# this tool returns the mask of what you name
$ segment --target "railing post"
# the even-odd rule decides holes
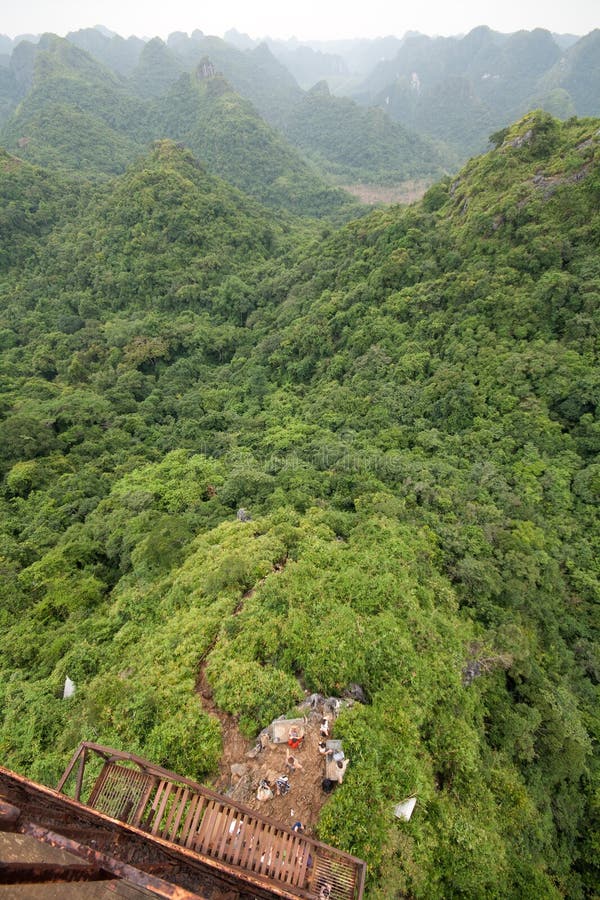
[[[82,786],[86,760],[87,756],[87,749],[86,747],[80,757],[76,783],[75,795],[75,799],[80,802]]]
[[[73,755],[58,784],[56,789],[59,793],[63,791],[64,786],[70,775],[80,755],[84,749],[84,745],[82,742]]]

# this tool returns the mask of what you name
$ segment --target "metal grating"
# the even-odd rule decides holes
[[[332,900],[351,900],[356,896],[357,880],[357,871],[356,867],[343,858],[319,852],[316,859],[315,863],[311,894],[315,897],[319,897],[324,885],[329,888],[330,893],[325,895]]]
[[[127,822],[131,821],[143,800],[153,779],[146,773],[109,762],[106,762],[89,798],[88,804],[99,811],[114,818]]]

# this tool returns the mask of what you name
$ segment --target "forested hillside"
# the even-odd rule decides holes
[[[332,96],[325,81],[321,81],[303,96],[302,100],[290,108],[283,131],[293,144],[305,152],[320,168],[347,182],[358,181],[394,184],[419,176],[429,176],[435,171],[441,172],[448,157],[438,150],[431,141],[409,131],[390,119],[382,110],[362,108],[349,99]]]
[[[7,149],[17,151],[22,157],[39,164],[87,175],[120,172],[135,159],[148,135],[145,109],[129,93],[120,79],[86,53],[65,40],[52,35],[44,35],[38,45],[23,56],[20,79],[22,84],[20,102],[0,131],[0,140]]]
[[[561,118],[600,114],[600,30],[596,29],[578,40],[563,40],[544,29],[501,34],[481,25],[465,36],[433,38],[418,34],[407,35],[394,57],[380,61],[361,83],[352,89],[352,95],[368,105],[377,104],[405,127],[446,143],[463,159],[486,148],[489,131],[508,124],[528,111],[540,107]]]
[[[455,158],[444,149],[412,133],[379,110],[366,110],[350,99],[336,98],[327,92],[304,92],[264,43],[243,51],[216,37],[174,32],[167,41],[111,38],[96,29],[84,29],[62,38],[44,34],[36,45],[23,40],[14,47],[6,66],[0,64],[0,143],[32,162],[91,174],[117,174],[147,150],[152,139],[172,138],[185,141],[213,170],[266,203],[318,217],[346,206],[356,212],[348,197],[331,188],[333,183],[362,182],[391,184],[425,176],[430,183]],[[198,72],[203,65],[219,83],[197,90]]]
[[[160,41],[145,44],[137,66],[128,81],[109,71],[84,51],[56,36],[44,35],[28,60],[28,80],[32,84],[0,133],[0,138],[7,148],[26,160],[79,176],[96,177],[119,173],[147,151],[151,142],[167,137],[185,141],[202,159],[211,172],[224,177],[267,204],[310,216],[322,216],[346,209],[346,218],[358,208],[349,196],[329,185],[282,137],[261,118],[251,104],[235,93],[206,57],[211,77],[204,77],[201,63],[188,75],[173,61],[170,69],[168,48]]]
[[[493,137],[497,148],[430,189],[421,204],[375,212],[338,230],[271,212],[209,172],[187,149],[164,140],[118,177],[89,182],[35,167],[6,152],[0,158],[0,372],[0,558],[0,754],[4,764],[53,785],[77,742],[86,738],[133,751],[194,778],[210,778],[221,752],[220,723],[202,710],[195,688],[201,662],[217,702],[250,736],[312,691],[339,694],[351,683],[362,685],[367,701],[342,712],[335,726],[352,764],[320,817],[319,836],[369,861],[368,897],[592,898],[598,894],[600,825],[598,604],[599,598],[598,340],[600,285],[600,120],[560,121],[537,112]],[[392,804],[414,793],[419,801],[410,824],[393,819]],[[77,685],[74,698],[61,699],[66,675]]]
[[[323,181],[257,113],[249,102],[236,93],[222,76],[216,73],[206,77],[202,76],[203,65],[211,71],[212,64],[207,56],[193,75],[184,74],[164,97],[156,102],[152,110],[153,132],[181,141],[203,160],[209,168],[266,204],[311,216],[324,216],[346,208],[346,217],[357,210],[346,194]]]

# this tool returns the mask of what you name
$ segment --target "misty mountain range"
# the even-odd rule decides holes
[[[236,178],[232,166],[215,162],[215,171],[269,203],[269,191],[253,190],[250,182],[257,146],[268,138],[294,159],[293,168],[308,166],[314,176],[340,185],[356,183],[397,183],[410,178],[433,178],[486,148],[489,135],[529,111],[539,107],[561,118],[600,113],[600,29],[583,36],[557,35],[541,29],[504,35],[482,26],[461,37],[429,37],[417,33],[371,40],[313,42],[270,40],[260,42],[231,29],[223,40],[195,30],[191,35],[175,31],[165,40],[122,37],[101,26],[68,33],[65,41],[83,52],[66,63],[70,75],[62,78],[61,102],[71,108],[67,118],[99,114],[81,99],[91,80],[110,100],[111,113],[101,124],[87,122],[88,132],[102,132],[107,125],[118,133],[109,138],[114,152],[103,155],[103,164],[119,172],[146,141],[167,136],[186,141],[197,127],[190,120],[175,122],[171,110],[182,105],[190,75],[205,57],[224,80],[230,97],[262,136],[240,148],[248,159],[234,164],[248,170],[249,178]],[[56,76],[56,52],[52,58],[50,37],[27,35],[13,39],[0,35],[0,138],[7,147],[36,162],[48,162],[46,149],[40,153],[39,136],[32,140],[48,85]],[[209,124],[203,144],[191,148],[215,158],[224,156],[215,137],[208,150]],[[161,98],[171,125],[165,136],[159,124]],[[52,143],[50,129],[45,130],[42,144]],[[65,148],[56,148],[55,157],[61,157]],[[227,130],[220,121],[220,140]],[[69,54],[62,52],[61,68]]]

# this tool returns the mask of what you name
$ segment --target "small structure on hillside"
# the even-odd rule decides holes
[[[295,719],[275,719],[268,727],[268,731],[272,742],[276,744],[288,743],[290,739],[290,732],[292,732],[294,740],[303,737],[305,726],[305,720],[300,717]]]
[[[394,808],[394,815],[399,819],[405,821],[409,821],[414,810],[417,800],[417,798],[413,796],[397,804]]]

